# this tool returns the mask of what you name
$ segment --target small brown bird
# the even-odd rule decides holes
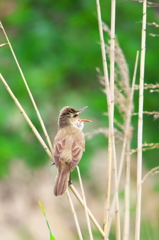
[[[66,191],[68,184],[70,173],[76,166],[79,162],[85,149],[85,141],[84,134],[82,130],[84,126],[84,122],[91,122],[90,120],[80,119],[79,114],[87,107],[83,107],[83,108],[79,110],[75,110],[74,108],[70,107],[64,107],[60,112],[59,118],[58,121],[58,127],[59,129],[57,135],[55,136],[54,143],[54,156],[55,164],[58,169],[58,173],[56,178],[54,190],[54,195],[56,196],[60,196]]]

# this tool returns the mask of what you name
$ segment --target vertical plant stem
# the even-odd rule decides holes
[[[131,91],[130,96],[130,105],[127,118],[126,124],[125,135],[122,152],[125,152],[121,155],[121,169],[122,167],[123,169],[124,156],[124,154],[126,158],[125,163],[125,205],[124,220],[123,239],[124,240],[129,240],[130,238],[130,157],[131,139],[131,117],[133,108],[133,104],[134,88],[135,84],[136,76],[138,61],[139,52],[137,52],[135,65],[133,78]],[[118,177],[119,177],[118,181],[120,182],[121,173],[122,169],[120,171]],[[125,143],[126,141],[126,145]]]
[[[109,95],[110,95],[109,87],[109,83],[108,68],[107,62],[106,55],[105,45],[103,32],[102,21],[101,15],[100,4],[99,0],[96,0],[97,11],[98,21],[99,30],[100,40],[101,47],[102,59],[103,66],[104,76],[105,83],[106,89],[106,94]],[[108,98],[110,98],[109,96]]]
[[[124,207],[125,205],[124,216],[124,223],[123,236],[123,240],[129,240],[130,238],[130,139],[127,143],[127,152],[125,164],[125,177],[126,175],[125,180],[125,202]]]
[[[116,0],[111,0],[111,20],[110,43],[110,88],[111,100],[110,117],[110,121],[109,119],[110,124],[109,125],[112,137],[112,141],[111,142],[112,146],[112,150],[113,154],[112,153],[113,165],[114,184],[115,189],[114,189],[116,196],[116,239],[119,240],[121,239],[120,220],[119,203],[118,192],[117,173],[116,153],[115,139],[114,132],[114,86],[115,78],[114,74],[115,70],[115,25],[116,7]],[[106,233],[106,240],[108,235]]]
[[[76,227],[77,229],[78,235],[80,240],[84,240],[83,239],[81,231],[77,217],[77,215],[75,211],[74,206],[69,193],[68,188],[66,191],[70,204],[74,218]]]
[[[79,181],[82,193],[83,200],[84,204],[84,208],[86,217],[87,225],[89,234],[90,240],[93,240],[93,237],[91,227],[89,216],[88,211],[86,200],[84,191],[81,177],[79,168],[80,167],[76,166],[78,174]]]
[[[96,0],[96,2],[98,21],[99,30],[101,49],[102,55],[103,69],[104,73],[105,87],[107,100],[108,110],[109,121],[109,125],[110,127],[111,121],[111,110],[110,112],[111,104],[110,87],[109,82],[108,69],[106,57],[106,53],[105,46],[103,31],[101,15],[100,4],[99,0]],[[106,191],[105,207],[104,212],[104,219],[103,228],[105,234],[107,231],[109,215],[110,207],[110,196],[111,182],[112,154],[112,137],[111,128],[109,127],[108,147],[108,151],[107,168],[107,172]]]
[[[42,118],[38,109],[36,105],[35,101],[31,92],[28,85],[22,70],[17,59],[11,44],[7,35],[3,26],[1,22],[0,21],[0,26],[2,29],[7,41],[12,54],[18,68],[21,76],[23,80],[25,86],[27,90],[32,103],[38,118],[40,123],[46,139],[48,143],[48,145],[52,153],[53,148],[52,150],[52,145],[48,134],[44,124]]]
[[[111,22],[110,39],[111,37],[110,42],[110,83],[111,99],[111,103],[113,103],[112,106],[113,112],[112,110],[113,116],[114,119],[114,78],[115,66],[114,68],[115,62],[115,22],[116,6],[116,0],[111,0]]]
[[[130,95],[129,101],[127,114],[126,119],[124,133],[124,138],[122,148],[120,160],[118,176],[118,187],[119,187],[121,176],[122,171],[124,162],[124,158],[126,153],[127,144],[131,135],[131,129],[130,131],[131,125],[130,127],[132,113],[133,107],[132,108],[133,104],[134,89],[136,77],[138,61],[139,56],[139,52],[137,52],[135,64],[134,68],[134,72],[133,77],[131,90]],[[113,214],[114,216],[115,203],[116,193],[114,196],[110,210],[110,215],[109,228],[108,232],[110,231],[110,227],[112,220]]]
[[[142,189],[142,152],[143,132],[143,113],[144,93],[144,78],[145,62],[146,42],[146,21],[147,1],[145,0],[143,2],[143,13],[142,24],[141,43],[141,53],[140,66],[140,70],[139,97],[139,101],[138,120],[138,134],[137,149],[138,147],[137,156],[137,192],[136,211],[135,231],[135,240],[139,240],[140,239],[140,235],[141,215],[141,209]]]

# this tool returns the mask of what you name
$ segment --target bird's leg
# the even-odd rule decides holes
[[[72,184],[71,173],[70,174],[68,184],[71,185]]]

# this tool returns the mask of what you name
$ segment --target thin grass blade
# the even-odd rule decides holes
[[[47,219],[45,210],[41,202],[39,200],[38,202],[41,210],[44,215],[46,222],[50,235],[50,240],[56,240],[56,239],[53,235],[51,231],[51,229],[49,223]]]

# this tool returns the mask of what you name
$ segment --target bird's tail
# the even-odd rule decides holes
[[[65,165],[65,168],[61,170],[58,170],[58,174],[55,182],[54,191],[54,195],[56,196],[60,196],[66,191],[68,184],[70,172],[70,167],[69,165]]]

